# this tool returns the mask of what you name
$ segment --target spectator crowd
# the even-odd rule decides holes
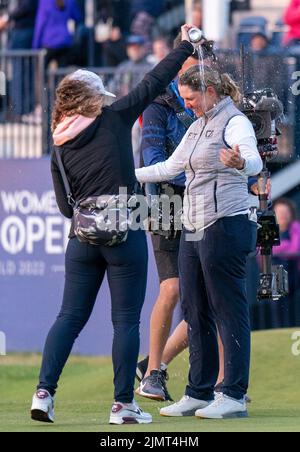
[[[126,88],[120,78],[120,74],[143,66],[146,69],[160,61],[170,49],[172,41],[177,34],[177,24],[166,32],[156,20],[170,8],[184,4],[183,0],[176,1],[162,0],[104,0],[94,3],[93,19],[87,17],[85,0],[12,0],[8,2],[5,0],[0,3],[0,18],[1,46],[13,50],[46,49],[46,67],[53,63],[57,67],[76,66],[85,66],[118,68],[115,86],[120,85],[120,95],[132,88],[140,77],[131,76]],[[236,36],[236,50],[242,43],[256,56],[281,56],[300,47],[300,0],[291,0],[283,16],[278,18],[276,31],[270,33],[267,18],[250,16],[241,20]],[[196,27],[202,28],[203,20],[203,0],[195,0],[193,4],[192,21]]]

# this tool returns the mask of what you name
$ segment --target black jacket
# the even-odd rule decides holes
[[[14,22],[14,29],[25,29],[34,28],[38,6],[38,0],[18,0],[16,8],[9,8],[9,20]]]
[[[127,187],[128,193],[132,193],[136,184],[134,163],[131,139],[131,128],[140,115],[166,87],[174,78],[184,62],[193,52],[193,46],[185,40],[179,47],[171,52],[159,65],[146,75],[142,82],[128,95],[115,102],[112,106],[104,108],[102,114],[86,129],[73,140],[60,147],[63,163],[76,200],[81,200],[95,195],[119,194],[119,187]],[[52,153],[51,169],[57,202],[61,213],[68,218],[72,218],[73,210],[68,204],[64,187],[57,163],[55,153]]]

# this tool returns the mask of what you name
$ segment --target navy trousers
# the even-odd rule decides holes
[[[257,226],[244,215],[224,218],[205,230],[203,239],[199,241],[187,241],[185,237],[189,234],[186,230],[182,235],[179,258],[179,264],[182,305],[185,319],[189,327],[190,366],[189,383],[186,389],[186,395],[194,398],[208,401],[214,399],[214,390],[219,371],[219,361],[217,335],[218,328],[224,347],[225,353],[225,377],[221,390],[224,394],[239,400],[246,394],[249,382],[250,354],[250,331],[249,308],[246,291],[246,262],[248,254],[255,250],[257,234]]]
[[[86,324],[92,312],[98,292],[107,271],[108,280],[111,294],[112,312],[112,320],[114,329],[113,350],[112,354],[114,370],[115,400],[124,403],[131,403],[133,399],[135,374],[140,344],[139,327],[141,310],[144,302],[147,277],[148,251],[145,233],[141,231],[130,231],[126,242],[116,247],[93,246],[85,243],[80,243],[76,238],[70,239],[66,255],[66,276],[63,303],[60,313],[48,336],[45,347],[38,389],[44,388],[54,395],[60,375],[71,352],[74,342]]]

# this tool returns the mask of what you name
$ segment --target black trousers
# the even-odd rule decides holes
[[[114,329],[113,350],[112,354],[114,370],[115,400],[124,403],[131,403],[133,399],[135,373],[140,344],[139,329],[141,310],[144,302],[147,278],[148,252],[145,233],[141,231],[130,231],[126,242],[116,247],[111,248],[102,246],[97,247],[84,243],[80,243],[76,238],[70,239],[66,255],[66,276],[63,303],[60,313],[48,336],[45,347],[38,389],[42,388],[47,390],[54,395],[60,375],[71,352],[74,342],[86,324],[91,314],[106,271],[111,294],[112,312],[112,320]]]
[[[31,57],[22,58],[18,57],[12,57],[12,73],[13,77],[9,88],[10,102],[13,116],[17,117],[34,112],[35,106],[35,85],[34,80],[35,74],[35,59]],[[34,34],[34,30],[30,28],[28,29],[16,29],[12,30],[10,38],[10,44],[9,46],[11,50],[22,50],[26,51],[32,48],[32,42]]]
[[[254,250],[256,245],[257,229],[256,224],[248,220],[248,216],[240,216],[224,218],[205,230],[203,239],[198,241],[186,241],[188,231],[183,232],[179,256],[179,265],[182,303],[184,315],[189,327],[190,366],[189,383],[186,389],[186,395],[194,398],[209,401],[214,399],[214,389],[219,371],[219,361],[217,335],[217,327],[225,349],[225,377],[221,390],[225,394],[240,401],[247,392],[249,380],[250,354],[250,330],[249,309],[246,292],[246,262],[248,254]]]
[[[58,61],[57,62],[58,66],[61,67],[65,67],[76,64],[76,58],[78,58],[77,50],[76,46],[72,46],[74,47],[70,47],[55,49],[47,49],[47,55],[46,53],[45,64],[47,68],[52,60]]]

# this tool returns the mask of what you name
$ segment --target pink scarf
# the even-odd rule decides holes
[[[73,139],[77,136],[91,124],[95,121],[96,118],[88,118],[78,114],[70,117],[65,117],[62,121],[56,128],[53,134],[53,138],[55,146],[61,146],[67,142]]]

